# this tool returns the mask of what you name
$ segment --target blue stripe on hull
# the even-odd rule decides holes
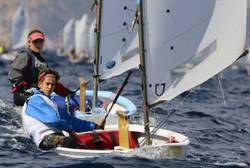
[[[126,98],[120,95],[116,103],[117,104],[125,108],[128,115],[132,115],[136,113],[137,111],[137,109],[134,103],[133,103],[129,100]],[[69,101],[70,107],[70,111],[73,116],[75,114],[73,114],[79,107],[79,90],[76,94],[76,96],[70,98],[70,103]],[[114,93],[107,91],[98,91],[98,96],[100,99],[99,99],[97,103],[97,107],[102,107],[103,101],[101,99],[109,99]],[[87,112],[91,110],[92,104],[93,91],[91,90],[87,90],[86,93],[86,100],[85,111]],[[55,94],[55,100],[58,106],[59,110],[66,110],[65,99],[64,97],[59,96]]]

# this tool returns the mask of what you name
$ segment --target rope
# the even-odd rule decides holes
[[[177,111],[177,109],[183,105],[183,103],[187,97],[191,96],[190,95],[193,91],[194,90],[190,90],[186,96],[180,101],[180,103],[175,106],[174,110],[172,110],[172,111],[168,113],[167,117],[157,124],[154,128],[150,133],[152,135],[152,139],[153,138],[159,129],[168,122],[170,117]],[[146,139],[147,138],[143,138],[141,142],[139,142],[140,146],[141,146],[145,145]]]
[[[227,103],[226,102],[224,90],[222,85],[221,78],[222,73],[220,76],[218,73],[217,77],[220,89],[223,101],[223,102],[226,107]]]

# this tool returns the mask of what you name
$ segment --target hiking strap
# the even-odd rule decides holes
[[[117,146],[117,142],[115,137],[115,133],[113,132],[108,132],[110,136],[112,144],[113,149],[115,146]]]

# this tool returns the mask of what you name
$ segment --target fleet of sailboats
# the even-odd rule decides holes
[[[69,61],[73,63],[77,63],[83,61],[87,63],[92,63],[93,61],[93,53],[94,47],[93,40],[94,36],[93,23],[91,27],[91,21],[88,15],[89,14],[85,14],[79,19],[81,20],[70,19],[65,25],[63,29],[62,38],[62,42],[60,50],[58,53],[59,56],[67,56],[69,57]],[[93,31],[93,33],[90,32]]]
[[[81,18],[80,20],[76,20],[75,23],[75,57],[72,57],[70,58],[71,62],[79,62],[83,60],[90,63],[93,61],[91,58],[89,44],[89,30],[91,22],[89,18],[88,14],[84,14]]]

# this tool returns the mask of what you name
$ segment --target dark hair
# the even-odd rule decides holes
[[[60,78],[60,76],[58,72],[54,70],[50,69],[45,69],[47,70],[44,70],[39,73],[38,82],[42,80],[43,80],[46,75],[51,74],[55,76],[57,82]]]
[[[30,31],[28,35],[28,37],[33,34],[36,33],[40,33],[44,35],[44,34],[41,30],[37,29],[34,29]]]

